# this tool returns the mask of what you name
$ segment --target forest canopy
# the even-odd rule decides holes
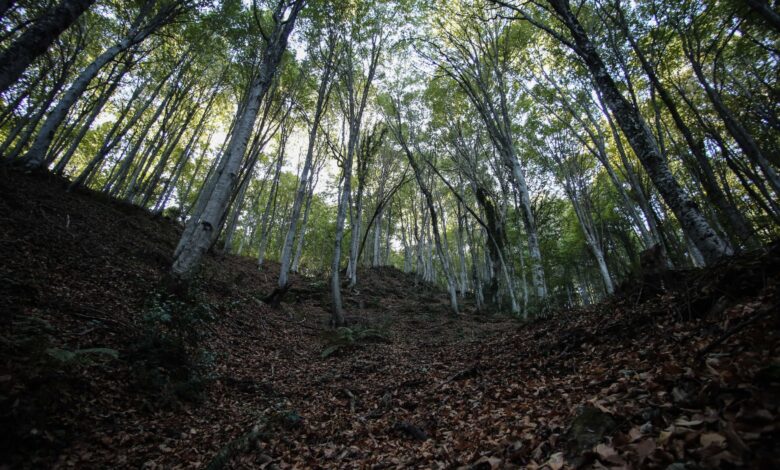
[[[289,272],[304,272],[330,280],[333,324],[344,324],[341,289],[359,286],[359,266],[393,266],[448,289],[452,312],[459,313],[459,298],[473,298],[479,310],[501,310],[525,317],[550,307],[587,304],[611,293],[637,269],[703,267],[765,244],[780,236],[780,88],[778,82],[780,15],[768,1],[622,0],[210,0],[12,0],[0,2],[0,154],[3,164],[65,177],[72,191],[85,187],[178,221],[184,226],[171,268],[172,277],[187,283],[199,274],[205,252],[226,252],[279,263],[279,296],[289,284]]]

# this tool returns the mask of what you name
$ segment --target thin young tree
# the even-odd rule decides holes
[[[213,190],[209,192],[201,192],[200,196],[203,200],[203,210],[192,217],[188,223],[190,230],[185,231],[175,251],[172,273],[175,278],[186,281],[193,276],[203,257],[217,238],[219,229],[225,216],[230,198],[237,184],[238,173],[262,101],[271,86],[278,69],[296,20],[304,6],[305,0],[277,1],[272,14],[273,29],[265,38],[265,46],[257,73],[252,79],[244,106],[240,109],[230,141],[221,158],[221,168],[216,175]]]
[[[4,92],[20,78],[34,60],[46,52],[62,33],[78,20],[81,15],[89,9],[96,0],[61,0],[56,7],[48,10],[31,25],[9,46],[0,53],[0,93]],[[11,6],[7,4],[5,11]],[[5,12],[0,11],[0,17]]]

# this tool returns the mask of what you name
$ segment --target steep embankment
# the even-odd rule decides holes
[[[253,260],[229,256],[209,256],[199,286],[188,300],[169,299],[159,288],[181,228],[172,222],[91,194],[65,192],[59,180],[13,173],[0,178],[0,434],[0,463],[14,467],[143,468],[254,467],[476,466],[480,468],[580,465],[664,468],[731,467],[772,468],[778,461],[778,293],[780,250],[741,258],[710,270],[672,273],[631,283],[616,300],[525,324],[497,317],[448,317],[445,295],[389,267],[360,273],[360,288],[346,297],[353,327],[337,335],[326,332],[328,296],[323,279],[296,277],[282,309],[272,310],[259,300],[273,289],[275,265],[258,271]],[[336,353],[322,359],[328,345]]]

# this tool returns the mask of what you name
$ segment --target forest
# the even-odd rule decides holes
[[[776,468],[780,463],[780,86],[780,2],[760,0],[1,0],[0,10],[0,377],[0,468],[660,468]]]

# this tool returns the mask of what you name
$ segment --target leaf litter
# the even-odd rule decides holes
[[[0,211],[7,220],[0,229],[2,296],[0,403],[2,434],[0,464],[10,468],[409,468],[656,468],[673,470],[703,468],[777,468],[780,461],[779,432],[778,280],[780,276],[780,247],[776,244],[761,253],[743,255],[707,270],[676,271],[635,278],[624,285],[615,297],[597,305],[562,311],[524,323],[499,315],[448,316],[446,295],[391,267],[360,271],[360,291],[344,291],[351,329],[378,332],[388,341],[355,341],[322,357],[327,344],[328,294],[323,282],[297,274],[281,308],[273,310],[258,300],[273,289],[278,267],[271,263],[258,272],[253,260],[218,254],[209,257],[200,282],[215,320],[202,326],[203,343],[212,357],[199,399],[165,401],[139,388],[130,356],[153,288],[163,280],[181,226],[87,192],[65,193],[60,179],[15,174],[0,180]]]

